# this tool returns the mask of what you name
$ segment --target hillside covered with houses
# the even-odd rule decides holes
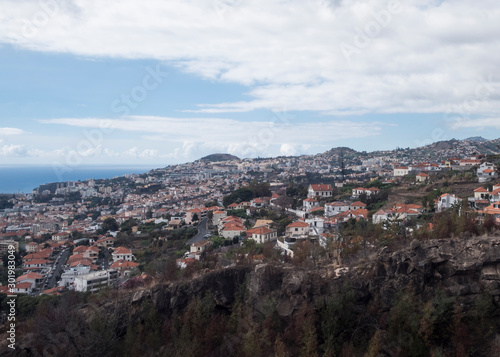
[[[5,304],[8,294],[18,294],[18,317],[34,337],[45,331],[63,336],[73,334],[46,320],[47,310],[64,320],[69,316],[87,329],[73,348],[64,343],[57,345],[72,350],[90,338],[121,350],[120,340],[134,353],[143,353],[132,343],[138,338],[145,339],[144,349],[159,351],[162,344],[150,340],[155,334],[147,331],[161,331],[169,336],[165,341],[185,341],[179,345],[167,345],[181,353],[193,338],[208,338],[201,330],[171,339],[177,322],[168,313],[160,330],[151,328],[166,310],[156,297],[157,313],[141,305],[143,322],[119,328],[113,311],[132,295],[131,309],[152,289],[152,297],[167,286],[179,318],[190,320],[191,314],[204,317],[204,323],[224,322],[218,327],[234,338],[208,348],[246,349],[246,343],[271,351],[261,330],[265,324],[278,343],[284,339],[290,351],[300,351],[310,342],[312,347],[339,353],[354,349],[365,351],[389,346],[400,307],[408,298],[431,315],[418,316],[421,326],[408,340],[450,351],[462,345],[440,347],[422,336],[438,328],[431,314],[441,314],[446,301],[447,321],[463,321],[461,328],[483,327],[491,330],[494,322],[475,320],[482,294],[497,292],[488,275],[481,275],[487,282],[483,289],[470,282],[476,274],[467,267],[470,278],[445,284],[447,291],[459,291],[468,307],[450,313],[451,295],[444,299],[438,289],[417,301],[406,274],[417,274],[416,282],[427,279],[432,286],[440,279],[454,279],[458,268],[447,252],[456,245],[466,244],[471,239],[489,239],[497,234],[500,223],[500,199],[499,158],[496,153],[468,152],[462,156],[447,150],[438,160],[400,155],[400,151],[367,154],[339,148],[314,156],[257,159],[213,161],[204,160],[158,169],[143,175],[129,175],[108,180],[93,180],[42,185],[31,193],[2,196],[0,215],[0,248],[5,262],[0,271],[0,304]],[[378,321],[384,321],[382,310],[390,312],[389,322],[382,324],[384,335],[363,331],[364,342],[356,348],[350,345],[357,339],[339,333],[334,326],[324,325],[330,308],[350,314],[341,324],[354,334],[353,320],[371,321],[370,311],[376,311]],[[300,305],[299,291],[311,289],[325,301],[320,285],[333,289],[326,305],[314,311],[312,301]],[[15,288],[9,287],[6,260],[8,250],[15,251]],[[477,351],[490,346],[492,335],[475,331],[472,345]],[[399,263],[399,250],[409,249],[412,259],[425,259],[413,268],[405,261]],[[371,292],[348,285],[359,279],[382,285]],[[91,323],[83,321],[81,312],[89,304],[100,312]],[[259,296],[266,296],[265,301],[251,300],[248,306],[237,305],[254,294],[253,289],[263,289]],[[305,318],[322,326],[303,330],[294,324]],[[284,297],[271,295],[268,289],[281,289],[291,300],[276,302]],[[254,316],[235,331],[229,321],[245,321],[243,314]],[[250,272],[258,281],[246,286],[244,276]],[[331,333],[338,334],[338,344],[324,340]],[[398,285],[406,289],[399,296],[389,287]],[[248,309],[260,310],[266,318],[262,321]],[[97,323],[100,313],[108,314],[107,323]],[[202,293],[197,284],[208,284],[210,293]],[[403,341],[404,351],[411,351],[415,346]],[[318,289],[306,280],[313,273]],[[435,307],[428,307],[427,299],[437,299]],[[387,302],[385,308],[376,305],[379,298]],[[453,266],[445,269],[438,265],[450,261]],[[232,290],[231,301],[220,297]],[[64,310],[68,304],[74,307],[68,315]],[[423,271],[431,267],[437,271],[431,273]],[[378,297],[376,291],[390,291]],[[436,245],[445,252],[436,254]],[[32,328],[45,323],[45,329]],[[485,254],[477,252],[476,261]]]
[[[345,148],[334,149],[315,156],[287,157],[242,160],[229,155],[213,155],[211,160],[202,160],[155,170],[143,175],[128,175],[108,180],[91,180],[80,182],[66,182],[42,185],[31,193],[3,197],[0,213],[0,247],[4,253],[9,245],[14,245],[19,255],[17,293],[35,294],[56,293],[67,290],[96,291],[105,286],[118,286],[138,277],[152,278],[171,273],[183,276],[177,269],[197,272],[235,265],[243,259],[276,259],[285,263],[295,259],[298,251],[320,249],[327,253],[335,264],[342,265],[342,256],[349,252],[359,250],[361,241],[364,250],[404,237],[432,236],[441,237],[452,232],[441,230],[440,222],[453,212],[459,221],[464,219],[472,225],[495,225],[500,223],[500,186],[497,152],[477,153],[478,145],[492,147],[491,143],[480,141],[462,141],[455,145],[433,144],[433,148],[442,148],[442,156],[435,160],[425,160],[430,148],[419,148],[412,151],[398,149],[390,152],[361,153]],[[357,229],[363,229],[363,234],[353,235]],[[106,281],[101,285],[94,285],[95,280]],[[214,161],[220,156],[224,161]]]

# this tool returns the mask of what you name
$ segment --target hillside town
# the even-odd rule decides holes
[[[128,175],[107,180],[93,180],[44,184],[32,192],[5,196],[0,211],[0,249],[3,256],[13,246],[17,253],[16,286],[12,294],[60,294],[67,290],[95,292],[107,286],[124,287],[154,279],[159,275],[178,274],[184,270],[196,274],[215,269],[222,269],[245,261],[256,262],[271,258],[284,263],[295,260],[304,249],[323,249],[335,267],[341,268],[343,253],[355,247],[376,248],[384,239],[439,231],[435,218],[444,212],[456,212],[459,217],[470,217],[475,223],[500,225],[500,184],[497,152],[478,152],[476,147],[467,142],[457,150],[444,149],[439,160],[428,160],[429,156],[402,154],[400,150],[366,154],[343,148],[312,156],[245,159],[231,158],[219,161],[217,155],[189,163],[170,166],[139,175]],[[379,229],[378,240],[368,241],[361,235],[348,235],[358,225],[368,229]],[[7,292],[6,274],[3,270],[1,292]]]

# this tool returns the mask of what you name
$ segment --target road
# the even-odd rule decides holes
[[[62,273],[61,268],[68,258],[69,256],[69,251],[70,250],[66,249],[59,256],[59,258],[57,262],[54,267],[54,269],[51,276],[48,281],[48,285],[46,289],[48,289],[53,288],[56,284],[57,283],[56,279],[57,275],[61,275],[58,273]]]
[[[109,268],[109,251],[107,247],[102,248],[104,249],[103,254],[104,252],[103,263],[103,269],[106,270]]]
[[[203,218],[198,225],[198,233],[190,240],[189,240],[187,244],[190,245],[194,243],[196,243],[204,239],[206,239],[205,236],[209,232],[207,228],[207,223],[208,219],[207,218]]]

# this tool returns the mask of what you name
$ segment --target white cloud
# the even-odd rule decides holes
[[[461,118],[452,120],[449,124],[451,128],[456,130],[460,129],[464,129],[473,128],[480,129],[491,128],[500,129],[500,118],[494,118],[472,119],[462,119]]]
[[[286,143],[285,143],[281,145],[280,150],[281,155],[288,156],[292,156],[296,154],[296,150],[294,146],[294,145]]]
[[[0,135],[8,136],[13,135],[17,135],[24,134],[25,132],[24,130],[16,128],[2,127],[4,128],[0,128]]]
[[[122,119],[105,119],[110,130],[118,130],[136,133],[141,132],[146,133],[144,139],[149,141],[178,142],[188,147],[184,150],[192,150],[196,143],[203,143],[203,145],[220,146],[230,147],[234,150],[242,151],[246,147],[253,147],[264,148],[268,145],[287,143],[306,144],[310,143],[323,144],[330,144],[337,140],[362,138],[379,135],[385,124],[377,122],[353,122],[345,120],[334,120],[326,121],[294,123],[285,116],[277,116],[271,121],[257,121],[247,122],[230,119],[210,118],[177,118],[142,116],[133,116]],[[87,128],[100,128],[104,119],[88,118],[61,118],[40,120],[41,123],[66,125]],[[136,155],[132,150],[129,154]]]
[[[1,147],[0,148],[0,157],[20,157],[27,156],[27,152],[26,148],[22,145],[17,145],[11,144],[9,145],[5,145]]]
[[[3,0],[0,6],[0,42],[38,51],[64,52],[91,57],[145,58],[168,62],[200,77],[249,86],[250,101],[200,105],[200,111],[211,113],[250,111],[259,108],[278,110],[285,106],[290,110],[312,110],[339,115],[363,113],[419,113],[446,112],[475,95],[476,83],[500,72],[499,32],[500,3],[492,0],[473,2],[465,0],[416,0],[400,1],[398,11],[390,11],[389,1],[370,0],[358,1],[295,0],[281,1],[217,1],[151,0],[147,2],[137,0],[33,1]],[[498,109],[498,87],[496,91],[483,99],[473,110],[472,114],[492,115]],[[354,49],[346,55],[345,47]],[[42,4],[56,5],[43,8]]]

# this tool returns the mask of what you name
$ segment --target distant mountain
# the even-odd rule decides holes
[[[240,159],[236,156],[230,154],[220,153],[215,153],[217,154],[212,154],[204,157],[200,159],[200,161],[209,162],[229,161],[236,160],[236,161],[240,161]]]
[[[361,161],[371,157],[385,156],[389,156],[401,162],[405,162],[409,160],[424,161],[437,161],[455,157],[467,157],[475,154],[492,155],[500,155],[500,139],[491,140],[487,140],[481,137],[474,137],[469,139],[461,140],[454,139],[436,142],[425,146],[414,148],[399,148],[392,150],[385,151],[363,152],[358,152],[352,149],[344,147],[340,148],[333,148],[323,153],[316,155],[316,157],[321,157],[330,161],[335,165],[339,165],[341,153],[347,164],[359,164]]]
[[[356,154],[357,152],[357,151],[348,147],[335,147],[337,148],[333,148],[326,152],[325,154],[335,155],[339,155],[342,153],[343,155],[350,154]]]
[[[475,136],[477,137],[470,137],[463,140],[463,141],[478,142],[484,142],[488,141],[488,140],[480,136]]]

